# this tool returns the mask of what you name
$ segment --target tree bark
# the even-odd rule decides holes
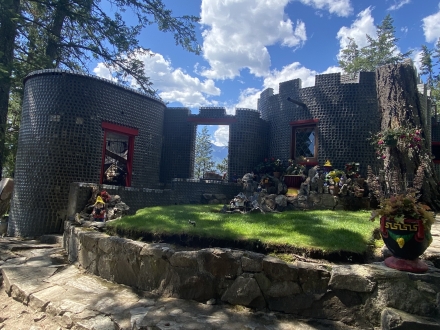
[[[46,49],[46,54],[48,62],[46,67],[58,67],[59,62],[60,58],[59,49],[59,43],[61,38],[61,34],[63,27],[67,14],[67,10],[68,2],[64,0],[60,0],[55,7],[55,11],[53,15],[53,20],[50,28],[50,32],[48,36],[48,43]]]
[[[0,180],[1,178],[1,171],[4,159],[4,155],[5,133],[7,121],[8,108],[11,85],[11,77],[13,65],[15,40],[17,33],[17,27],[19,15],[20,0],[2,0],[0,7],[0,88]]]
[[[381,129],[396,128],[401,126],[418,127],[422,128],[422,135],[425,139],[419,152],[415,152],[410,156],[409,150],[403,150],[394,147],[390,149],[384,162],[385,172],[390,173],[393,169],[397,169],[398,179],[403,180],[408,176],[414,176],[419,166],[423,164],[425,171],[425,178],[421,193],[420,201],[425,203],[431,207],[434,211],[440,211],[440,192],[438,184],[439,181],[434,170],[434,165],[431,159],[431,147],[428,143],[425,134],[430,131],[426,128],[423,118],[430,115],[428,108],[424,114],[421,105],[417,87],[417,79],[416,72],[411,61],[407,61],[394,65],[388,65],[377,68],[376,73],[376,84],[379,110],[382,112]]]

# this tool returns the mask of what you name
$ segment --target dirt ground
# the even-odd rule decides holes
[[[20,302],[16,301],[7,295],[2,284],[0,287],[0,330],[59,330],[66,329],[61,327],[44,313],[33,311],[30,307],[26,306]]]

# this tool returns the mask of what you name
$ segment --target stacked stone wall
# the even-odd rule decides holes
[[[171,185],[171,189],[161,189],[135,188],[105,185],[100,185],[88,183],[74,183],[70,184],[70,190],[68,199],[67,216],[71,218],[77,213],[82,211],[87,204],[92,194],[92,188],[106,191],[111,195],[119,195],[124,203],[130,207],[129,214],[135,214],[137,210],[147,207],[166,205],[189,204],[200,204],[204,202],[204,195],[223,194],[227,200],[231,200],[235,196],[242,190],[242,184],[210,182],[200,182],[199,180],[183,179],[174,179]]]
[[[300,262],[287,263],[277,258],[247,251],[219,248],[213,248],[187,251],[183,250],[176,251],[170,244],[149,244],[89,231],[73,226],[70,222],[66,222],[64,234],[64,245],[71,263],[77,263],[88,271],[105,279],[155,293],[162,296],[196,300],[202,302],[214,299],[230,304],[293,314],[300,318],[315,318],[341,321],[362,330],[379,326],[381,313],[384,308],[390,307],[412,314],[428,317],[439,317],[438,302],[440,286],[440,274],[433,266],[427,274],[413,274],[388,268],[382,263],[366,265],[329,265]]]

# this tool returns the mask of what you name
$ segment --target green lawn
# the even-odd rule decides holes
[[[358,211],[358,212],[321,210],[307,211],[287,211],[280,213],[223,214],[218,212],[222,206],[204,205],[177,205],[171,206],[151,207],[139,210],[136,215],[123,217],[122,219],[107,224],[107,232],[137,233],[139,237],[144,233],[163,235],[186,234],[197,237],[209,237],[234,241],[241,240],[261,241],[262,245],[287,246],[327,252],[344,251],[358,253],[364,253],[371,242],[373,230],[379,225],[369,221],[369,211]],[[195,227],[189,224],[188,219],[197,222]]]

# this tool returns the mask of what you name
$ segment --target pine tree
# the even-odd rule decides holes
[[[196,178],[203,178],[204,174],[209,171],[212,171],[215,165],[214,161],[212,159],[212,145],[210,139],[210,137],[207,126],[204,126],[201,131],[197,132],[196,142],[195,149],[195,160],[194,173]]]
[[[433,69],[432,56],[434,51],[429,49],[426,45],[422,45],[421,60],[421,68],[420,66],[421,72],[419,72],[423,75],[427,75],[427,86],[432,87],[434,82],[433,79]]]
[[[440,73],[438,69],[440,62],[440,38],[433,49],[429,49],[426,45],[422,45],[421,58],[421,62],[420,73],[425,76],[427,76],[426,83],[430,90],[430,94],[432,102],[437,105],[437,111],[440,110]]]
[[[339,63],[340,67],[344,69],[345,72],[350,73],[355,73],[362,70],[362,60],[360,50],[358,46],[353,38],[349,38],[349,43],[346,49],[342,50],[342,54],[339,59]]]
[[[407,52],[403,54],[398,51],[397,43],[399,39],[395,35],[395,30],[392,17],[388,14],[376,28],[376,36],[366,35],[368,44],[364,47],[360,49],[352,38],[349,43],[342,53],[339,64],[346,73],[356,73],[360,71],[374,71],[377,67],[388,64],[395,64],[401,62],[410,55],[412,51]]]
[[[227,176],[228,170],[228,156],[224,158],[221,163],[217,163],[216,166],[216,168],[222,175],[226,173]],[[227,179],[227,178],[228,177],[224,178]]]

